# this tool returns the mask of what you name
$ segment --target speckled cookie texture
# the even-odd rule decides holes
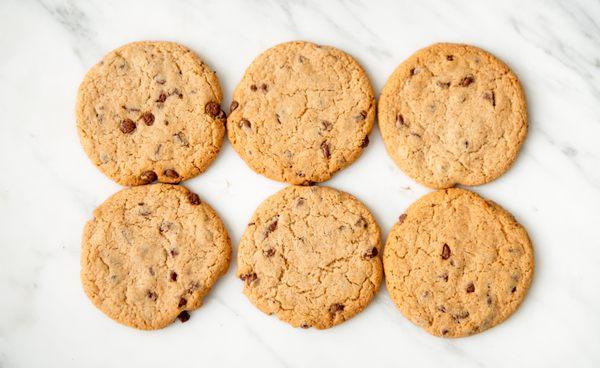
[[[141,329],[157,329],[165,327],[177,318],[184,322],[190,317],[189,312],[200,307],[203,298],[215,282],[228,268],[231,251],[229,238],[222,222],[212,208],[201,200],[197,195],[180,186],[165,184],[154,184],[124,189],[112,196],[94,211],[94,218],[86,224],[83,235],[81,261],[81,277],[85,293],[99,309],[111,318],[123,324]]]
[[[88,71],[79,89],[76,111],[78,132],[85,151],[95,165],[105,174],[122,185],[134,185],[147,184],[157,180],[166,183],[177,183],[197,175],[206,169],[219,152],[224,134],[225,114],[221,110],[221,90],[215,73],[190,50],[178,44],[169,42],[134,42],[121,47],[111,52]]]
[[[362,68],[352,57],[337,49],[305,42],[288,42],[271,48],[254,60],[234,92],[227,125],[229,138],[237,152],[253,170],[275,180],[297,184],[326,181],[335,173],[355,161],[369,142],[368,135],[373,125],[375,113],[374,93],[368,78]]]
[[[253,304],[268,315],[275,314],[282,320],[296,327],[325,329],[343,322],[363,310],[371,300],[379,288],[382,278],[380,230],[369,210],[360,202],[349,194],[325,187],[313,187],[291,186],[275,194],[262,203],[253,216],[240,242],[238,254],[238,275],[244,283],[244,292]]]
[[[521,145],[526,136],[528,124],[526,102],[523,90],[517,78],[505,64],[484,50],[471,46],[455,44],[435,44],[417,52],[399,66],[390,77],[382,91],[379,101],[379,124],[387,150],[398,166],[408,175],[423,185],[439,189],[451,187],[456,184],[477,185],[492,181],[507,171],[517,157]]]
[[[447,189],[428,194],[417,201],[401,216],[389,234],[384,251],[384,265],[387,288],[394,302],[409,320],[434,335],[448,337],[459,337],[471,335],[488,329],[504,321],[517,309],[529,289],[534,268],[533,249],[525,229],[506,211],[496,204],[468,191],[460,189]]]

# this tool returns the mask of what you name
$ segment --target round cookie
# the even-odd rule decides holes
[[[177,183],[197,175],[205,170],[219,152],[224,134],[225,115],[220,108],[222,95],[216,74],[190,50],[178,44],[169,42],[135,42],[123,46],[111,52],[89,70],[79,88],[76,111],[78,132],[85,151],[95,165],[106,175],[122,185],[134,185],[147,184],[156,180],[167,183]]]
[[[235,150],[253,170],[275,180],[296,184],[307,184],[324,181],[356,160],[369,142],[368,135],[372,128],[375,114],[374,94],[369,80],[364,71],[352,57],[337,49],[305,42],[288,42],[276,46],[259,55],[246,71],[244,76],[234,92],[227,125],[228,136]]]
[[[94,211],[94,218],[87,223],[83,233],[81,263],[81,278],[86,294],[101,311],[117,322],[140,329],[157,329],[165,327],[177,318],[184,322],[189,318],[189,312],[200,307],[203,298],[218,278],[227,271],[230,260],[231,248],[226,229],[214,210],[195,194],[180,186],[164,184],[155,184],[124,189],[112,196]]]
[[[504,173],[512,165],[527,134],[527,110],[525,96],[518,79],[505,64],[484,50],[472,46],[455,44],[435,44],[417,52],[400,65],[389,78],[380,96],[378,110],[379,125],[388,152],[399,167],[413,179],[426,186],[439,189],[451,187],[456,184],[477,185],[492,181]]]
[[[447,189],[428,194],[412,204],[393,227],[386,242],[383,259],[387,288],[393,301],[407,318],[433,335],[448,337],[459,337],[471,335],[488,329],[504,321],[518,308],[529,288],[534,270],[534,259],[532,245],[524,228],[506,211],[499,206],[471,192],[460,189]]]
[[[380,230],[369,210],[360,202],[349,194],[325,187],[312,187],[290,186],[271,196],[258,207],[241,240],[238,253],[238,276],[244,281],[244,292],[253,304],[269,315],[276,314],[278,318],[296,327],[325,329],[343,322],[363,310],[378,291],[382,278]]]

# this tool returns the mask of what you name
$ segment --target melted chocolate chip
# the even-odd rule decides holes
[[[370,137],[366,136],[365,137],[361,143],[360,147],[363,148],[367,147],[369,143],[369,138]]]
[[[263,251],[264,256],[267,257],[271,257],[275,254],[275,250],[273,248],[269,248],[269,249]]]
[[[467,285],[466,292],[469,293],[473,293],[475,291],[475,287],[473,283],[471,282]]]
[[[240,279],[245,282],[246,282],[247,285],[249,285],[253,282],[257,280],[257,274],[253,272],[252,273],[248,273],[240,276]]]
[[[367,258],[372,258],[376,257],[379,253],[378,249],[375,247],[373,247],[364,254],[364,257]]]
[[[446,59],[449,61],[453,61],[454,60],[454,56],[452,55],[446,55]]]
[[[180,308],[186,305],[187,304],[187,300],[186,299],[182,297],[182,299],[181,297],[178,304],[178,308]]]
[[[330,148],[329,144],[325,141],[323,141],[320,147],[322,154],[326,159],[330,158]]]
[[[365,120],[367,116],[367,112],[363,110],[359,114],[354,117],[354,120],[358,122],[361,121]]]
[[[219,104],[213,101],[209,102],[205,105],[205,112],[208,114],[213,117],[217,117],[221,111]]]
[[[496,106],[495,99],[495,94],[493,91],[489,91],[489,92],[484,93],[483,98],[491,103],[494,108]]]
[[[407,217],[407,215],[405,214],[403,214],[399,216],[399,222],[397,223],[402,224],[404,222]]]
[[[231,103],[229,112],[230,114],[235,110],[236,110],[239,105],[240,104],[236,101],[234,99]]]
[[[468,86],[474,82],[474,77],[472,76],[465,76],[459,83],[459,85],[463,87],[467,87]]]
[[[186,311],[182,311],[178,316],[177,318],[183,323],[187,322],[190,318],[190,314]]]
[[[338,313],[343,311],[345,307],[343,304],[337,303],[335,303],[331,305],[329,309],[329,313],[334,314]]]
[[[178,277],[177,273],[173,271],[171,271],[170,274],[170,281],[174,281],[173,282],[177,281],[177,277]]]
[[[120,128],[121,132],[125,134],[129,134],[133,132],[136,128],[136,124],[131,119],[125,118],[120,124]]]
[[[167,97],[167,95],[163,92],[161,92],[159,96],[155,102],[162,103],[164,103],[166,101]]]
[[[242,119],[240,122],[240,128],[249,129],[251,129],[251,125],[250,121],[246,119]]]
[[[144,124],[148,126],[150,126],[154,124],[155,118],[153,114],[149,112],[144,112],[144,113],[140,115],[140,119],[143,120]]]
[[[443,260],[447,260],[451,255],[451,251],[450,247],[446,244],[444,244],[443,247],[441,257]]]
[[[275,220],[268,225],[265,235],[267,236],[271,233],[277,229],[278,221],[276,218]]]
[[[179,178],[179,174],[175,170],[171,169],[165,169],[163,173],[166,177],[170,178],[175,179]]]
[[[199,205],[201,202],[199,197],[197,194],[190,192],[187,194],[187,198],[190,204],[195,205]]]
[[[145,184],[149,184],[157,180],[157,176],[155,172],[153,171],[144,171],[140,176],[140,178],[144,185]]]

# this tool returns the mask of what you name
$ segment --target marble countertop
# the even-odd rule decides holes
[[[497,367],[501,366],[600,367],[600,2],[596,1],[344,1],[193,1],[185,0],[140,2],[116,1],[1,0],[0,9],[0,234],[0,367],[156,367],[160,366],[331,367],[376,366]],[[519,311],[502,325],[472,337],[452,340],[433,337],[411,324],[395,307],[383,287],[367,310],[344,324],[325,331],[294,329],[254,308],[242,293],[242,283],[234,277],[235,262],[205,300],[205,305],[185,324],[176,323],[162,331],[146,332],[124,327],[107,318],[88,301],[79,282],[80,235],[94,208],[121,188],[98,171],[83,153],[75,130],[74,109],[76,90],[86,70],[110,50],[126,42],[144,39],[177,41],[193,49],[219,74],[228,107],[232,90],[253,58],[268,47],[283,41],[301,39],[336,46],[358,58],[378,92],[395,67],[417,49],[438,41],[463,42],[483,47],[505,60],[523,81],[529,105],[530,131],[514,167],[497,181],[471,189],[504,206],[527,228],[534,243],[537,269],[531,289]],[[378,128],[371,133],[371,143],[359,160],[326,184],[354,194],[372,209],[386,235],[399,214],[412,202],[429,191],[406,176],[387,156]],[[227,224],[235,249],[250,215],[261,201],[285,185],[252,173],[226,141],[221,154],[205,174],[184,183],[214,206]]]

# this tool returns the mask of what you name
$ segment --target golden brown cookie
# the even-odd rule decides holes
[[[529,289],[534,269],[534,259],[532,245],[525,229],[506,211],[496,204],[466,190],[460,189],[447,189],[427,194],[409,207],[392,229],[387,239],[383,256],[387,288],[393,301],[409,320],[434,335],[448,337],[459,337],[471,335],[488,329],[504,321],[517,309]]]
[[[200,307],[203,299],[217,279],[226,272],[230,260],[231,248],[226,229],[214,210],[195,194],[180,186],[164,184],[155,184],[124,189],[112,196],[94,211],[94,218],[86,224],[83,235],[81,261],[81,278],[86,294],[101,311],[117,322],[140,329],[158,329],[166,326],[178,318],[184,322],[189,318],[189,312]]]
[[[527,132],[527,108],[523,90],[516,76],[504,63],[485,51],[472,46],[455,44],[435,44],[417,52],[401,64],[389,78],[380,96],[378,118],[381,131],[387,150],[398,166],[408,175],[420,183],[433,188],[448,188],[456,184],[477,185],[492,181],[504,173],[514,162]]]
[[[275,180],[297,184],[305,184],[324,181],[356,160],[369,142],[368,135],[373,125],[375,113],[375,102],[372,87],[364,71],[352,57],[337,49],[305,42],[288,42],[276,46],[266,51],[253,61],[234,92],[227,125],[229,138],[237,152],[253,170]]]
[[[244,292],[253,304],[268,315],[275,314],[282,320],[296,327],[325,329],[343,322],[363,310],[372,299],[379,288],[382,277],[380,230],[369,210],[360,202],[349,194],[325,187],[311,187],[291,186],[280,191],[263,202],[255,212],[240,242],[238,254],[238,276],[244,281]]]
[[[220,110],[221,90],[215,73],[190,50],[178,44],[169,42],[136,42],[122,46],[107,55],[87,73],[79,89],[76,112],[79,136],[85,151],[95,165],[110,178],[123,185],[137,185],[150,183],[156,180],[167,183],[177,183],[197,175],[205,170],[219,152],[224,134],[225,114]]]

